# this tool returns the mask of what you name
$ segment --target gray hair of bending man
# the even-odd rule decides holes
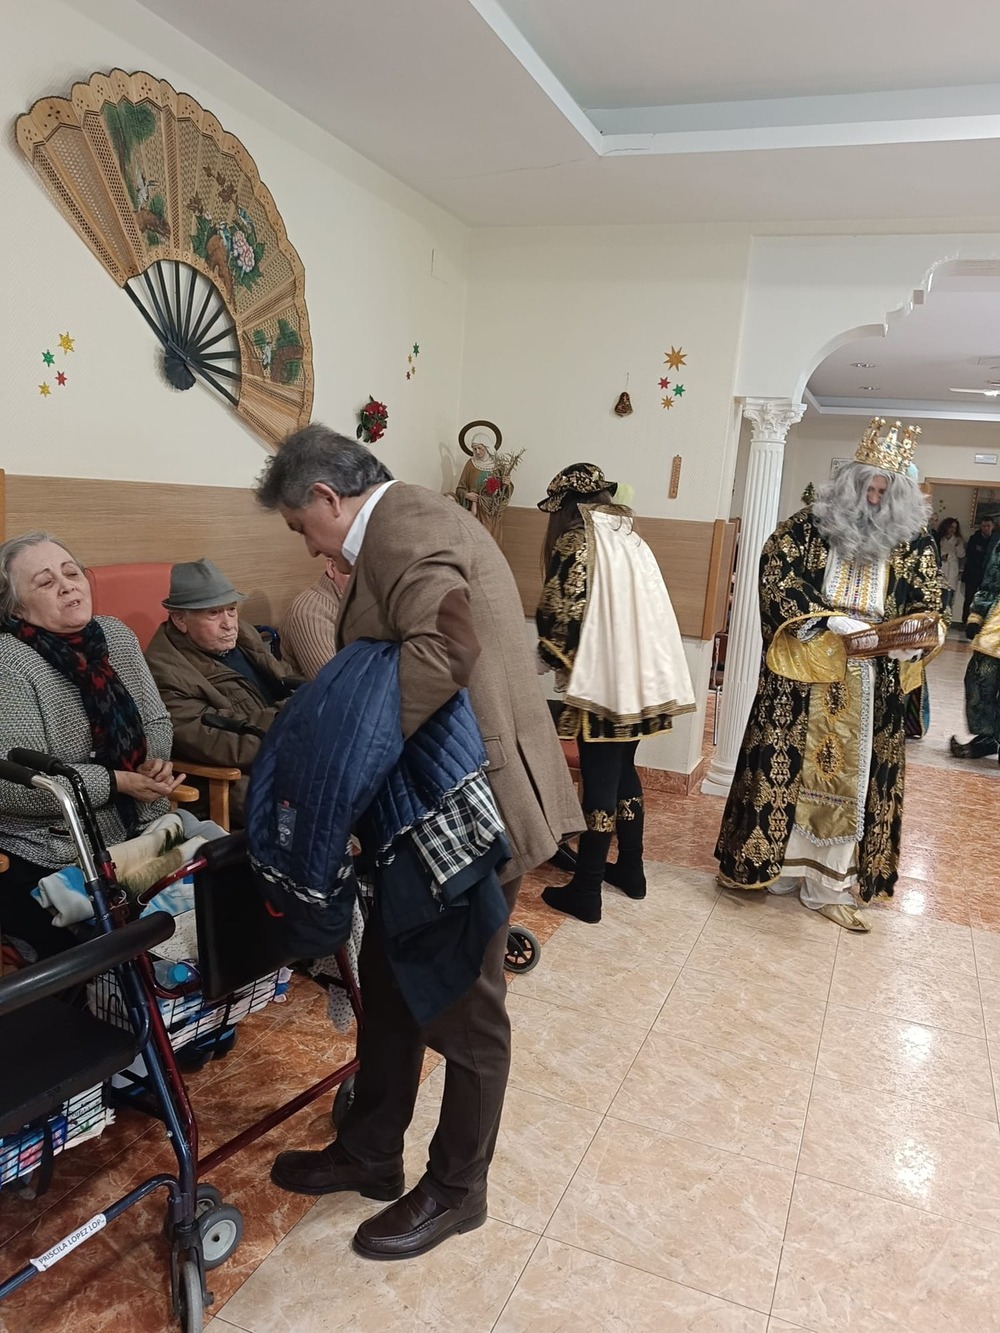
[[[256,501],[265,509],[272,510],[282,507],[293,510],[304,509],[312,500],[312,488],[318,483],[324,484],[341,497],[356,497],[381,484],[393,480],[392,474],[366,446],[319,423],[313,423],[289,436],[275,455],[268,460],[255,486]]]
[[[823,536],[840,555],[848,559],[883,560],[895,546],[913,541],[927,524],[931,506],[914,479],[901,474],[890,473],[871,465],[852,462],[841,467],[835,476],[820,486],[812,506],[812,513]],[[888,477],[888,486],[879,505],[869,505],[866,492],[873,479],[879,476]]]
[[[16,616],[20,601],[13,579],[12,567],[21,553],[34,546],[47,542],[51,542],[62,548],[82,571],[85,567],[62,541],[48,532],[37,530],[14,537],[0,544],[0,620]]]

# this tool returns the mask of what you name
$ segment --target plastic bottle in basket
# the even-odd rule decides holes
[[[288,988],[292,973],[291,969],[286,967],[282,967],[278,970],[275,988],[275,993],[273,999],[273,1003],[286,1003],[288,999]]]
[[[199,975],[197,966],[192,960],[178,961],[163,959],[154,961],[154,973],[158,984],[165,989],[172,989],[197,980]]]

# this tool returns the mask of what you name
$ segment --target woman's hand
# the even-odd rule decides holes
[[[151,758],[144,761],[139,767],[137,771],[157,782],[168,781],[172,779],[173,772],[172,761],[168,759],[159,759]]]
[[[176,787],[184,781],[186,774],[173,775],[172,768],[168,763],[169,773],[165,778],[156,778],[140,770],[135,772],[123,771],[115,771],[116,790],[121,794],[143,803],[152,803],[170,795]],[[161,764],[166,761],[146,761]]]

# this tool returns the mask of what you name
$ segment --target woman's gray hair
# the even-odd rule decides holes
[[[17,558],[23,551],[45,542],[51,542],[60,547],[84,570],[84,566],[60,539],[45,531],[32,531],[7,540],[0,545],[0,620],[14,616],[19,606],[19,599],[12,579],[12,567]]]
[[[865,560],[884,559],[896,545],[913,541],[927,525],[931,506],[914,479],[898,473],[890,473],[872,465],[851,462],[842,466],[834,477],[819,486],[812,507],[812,513],[824,538],[844,557]],[[888,485],[879,505],[873,506],[867,503],[867,490],[877,476],[887,477]]]
[[[312,487],[321,482],[341,497],[356,497],[381,484],[393,480],[392,474],[366,446],[319,423],[313,423],[289,436],[276,453],[267,462],[254,487],[258,503],[265,509],[273,510],[281,506],[294,511],[304,508],[310,503]]]

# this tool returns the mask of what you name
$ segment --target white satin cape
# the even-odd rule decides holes
[[[694,692],[673,607],[653,552],[622,516],[581,505],[588,536],[588,597],[578,648],[566,692],[566,703],[625,726],[659,715],[675,715],[696,709]]]

